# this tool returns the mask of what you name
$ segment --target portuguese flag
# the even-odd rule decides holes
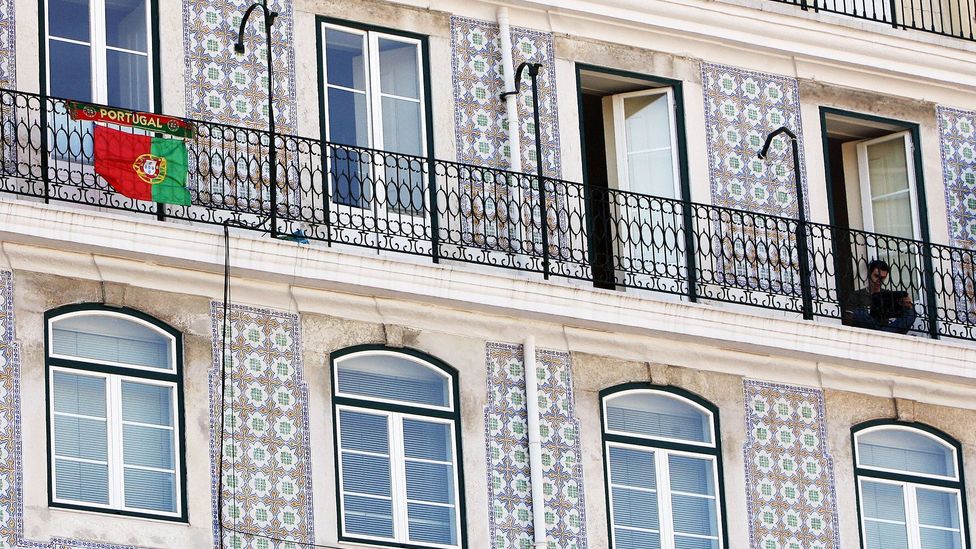
[[[94,136],[95,171],[100,175],[118,192],[130,198],[172,204],[191,205],[191,196],[185,187],[187,175],[187,151],[183,140],[130,134],[95,124]]]

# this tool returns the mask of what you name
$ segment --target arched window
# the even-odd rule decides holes
[[[865,423],[853,429],[862,544],[865,549],[961,549],[969,546],[966,525],[960,445],[945,434],[923,425],[884,420]]]
[[[333,353],[333,394],[337,456],[339,504],[339,536],[344,541],[386,541],[411,546],[460,547],[463,530],[463,491],[460,468],[460,428],[457,407],[457,381],[453,369],[432,358],[410,350],[395,350],[373,346],[364,346]]]
[[[613,549],[639,549],[652,548],[675,549],[718,549],[725,546],[722,525],[721,454],[718,440],[717,409],[699,397],[678,389],[640,384],[629,384],[602,392],[606,474],[612,545]]]
[[[94,305],[73,305],[46,313],[46,335],[49,418],[49,480],[52,506],[185,520],[182,407],[182,341],[178,331],[138,311]]]

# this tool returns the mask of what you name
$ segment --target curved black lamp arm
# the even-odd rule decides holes
[[[761,150],[758,154],[758,158],[765,159],[772,141],[775,137],[781,134],[785,134],[790,137],[795,144],[797,137],[791,130],[784,126],[779,128],[768,134],[764,144]]]
[[[514,81],[515,85],[515,90],[504,92],[500,94],[500,99],[505,100],[510,95],[517,95],[521,90],[523,72],[527,67],[529,70],[529,74],[533,79],[537,77],[542,67],[541,63],[522,62],[516,69]]]
[[[246,26],[250,16],[255,9],[261,8],[265,17],[266,28],[270,29],[279,14],[276,12],[270,11],[267,5],[267,0],[260,3],[255,2],[246,10],[240,24],[237,41],[234,45],[234,51],[239,54],[245,53],[245,47],[243,41],[243,37]],[[270,47],[270,43],[267,45]]]

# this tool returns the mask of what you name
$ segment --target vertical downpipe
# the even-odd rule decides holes
[[[522,167],[519,118],[518,114],[516,89],[514,78],[515,69],[512,54],[512,46],[508,7],[499,7],[497,13],[497,19],[499,27],[503,74],[506,109],[506,113],[508,124],[508,134],[510,150],[510,171],[522,173]]]
[[[527,335],[523,346],[529,449],[531,496],[533,521],[534,539],[533,544],[535,548],[542,549],[548,546],[545,518],[542,459],[538,386],[535,339],[533,335]]]

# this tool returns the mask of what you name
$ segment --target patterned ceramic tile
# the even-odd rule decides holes
[[[0,0],[0,88],[16,89],[16,61],[15,22],[14,0]]]
[[[941,150],[944,181],[949,227],[949,236],[953,245],[970,249],[976,248],[976,112],[949,108],[940,106],[937,110],[941,141]]]
[[[525,375],[521,346],[489,342],[486,349],[489,398],[485,413],[487,459],[489,464],[488,498],[492,506],[489,518],[491,538],[496,549],[531,548],[533,531],[525,393]],[[583,484],[578,434],[579,424],[575,416],[572,390],[570,358],[567,354],[541,350],[537,352],[543,456],[545,514],[550,549],[581,549],[586,547]]]
[[[295,315],[239,306],[230,308],[230,334],[227,350],[227,391],[225,395],[223,456],[224,464],[223,482],[218,483],[218,448],[220,444],[220,371],[223,311],[221,304],[215,302],[212,306],[214,363],[210,373],[211,397],[212,472],[214,480],[213,503],[216,510],[218,488],[223,490],[224,521],[240,532],[261,532],[262,536],[225,533],[223,544],[218,542],[219,532],[216,513],[214,517],[215,541],[222,547],[259,549],[297,547],[314,541],[307,398],[307,388],[303,379],[299,318]],[[288,542],[275,543],[275,539]]]
[[[459,162],[495,168],[509,168],[511,152],[508,140],[508,122],[504,102],[499,98],[504,89],[498,24],[489,22],[452,16],[451,20],[457,157]],[[513,62],[516,67],[524,61],[543,63],[543,70],[539,73],[540,121],[545,176],[560,178],[561,168],[552,35],[528,29],[511,27]],[[474,219],[472,230],[476,243],[483,244],[482,238],[499,238],[503,247],[516,247],[519,240],[534,241],[536,246],[541,246],[540,234],[520,235],[512,224],[508,223],[504,206],[506,202],[525,202],[520,196],[528,196],[531,203],[538,203],[537,193],[526,180],[522,183],[523,189],[515,190],[498,185],[489,192],[492,199],[484,203],[475,197],[472,211],[464,219]],[[522,90],[518,97],[519,129],[523,172],[535,173],[537,167],[531,87],[527,72],[523,75]],[[466,182],[466,191],[477,197],[486,193],[481,181]],[[536,210],[533,214],[530,208],[522,208],[520,226],[532,227],[532,217],[540,215]],[[495,233],[498,226],[508,226],[508,235]],[[550,230],[554,230],[556,219],[550,219]]]
[[[797,217],[795,182],[789,140],[781,137],[774,141],[770,156],[765,162],[756,158],[768,133],[784,125],[799,135],[801,173],[805,174],[798,88],[796,79],[770,74],[748,71],[728,66],[704,63],[702,67],[702,83],[704,92],[708,157],[713,203],[717,205],[793,218]]]
[[[234,53],[233,49],[242,15],[247,7],[252,4],[251,0],[183,0],[183,9],[186,93],[187,116],[215,122],[261,129],[267,127],[267,74],[265,60],[265,39],[262,14],[258,12],[252,13],[244,39],[247,52],[242,56]],[[272,30],[272,56],[276,70],[274,86],[276,114],[276,120],[281,132],[291,132],[296,110],[293,37],[293,2],[282,0],[271,0],[271,9],[280,13]]]
[[[761,549],[838,549],[839,545],[832,460],[826,449],[825,407],[821,390],[746,380],[744,384],[747,436],[744,448],[750,539],[750,547]]]

